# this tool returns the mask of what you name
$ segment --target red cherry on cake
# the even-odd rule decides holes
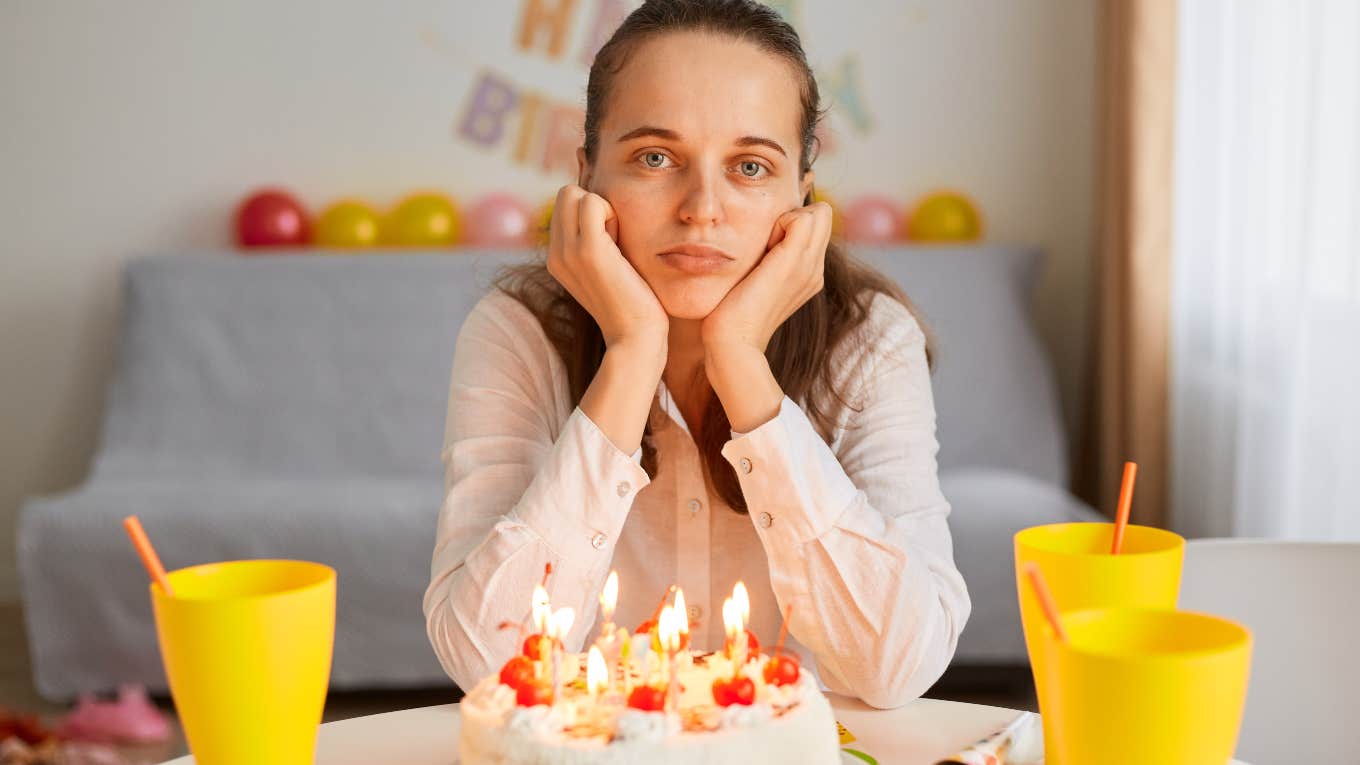
[[[517,688],[517,705],[528,707],[540,705],[551,705],[553,698],[553,692],[552,687],[545,683],[526,682]]]
[[[511,658],[503,667],[499,675],[501,683],[517,690],[527,683],[532,683],[534,679],[534,662],[526,656],[520,655]]]
[[[766,683],[780,686],[792,684],[798,681],[800,674],[799,662],[796,656],[788,654],[774,656],[766,663],[763,669],[763,676]]]
[[[522,650],[523,655],[533,660],[544,660],[550,658],[553,644],[548,637],[540,633],[529,636],[525,639]]]
[[[714,700],[719,706],[726,707],[735,704],[748,706],[754,703],[755,691],[754,683],[745,674],[731,679],[719,678],[715,679],[712,688]]]
[[[745,675],[741,675],[733,680],[729,684],[729,692],[731,695],[733,703],[747,706],[752,705],[755,699],[755,687],[753,681]]]
[[[712,694],[716,704],[723,707],[730,706],[732,703],[729,681],[725,678],[720,676],[713,681],[712,688]]]
[[[645,711],[663,711],[665,706],[665,693],[664,689],[647,685],[641,685],[633,689],[628,699],[628,707]]]

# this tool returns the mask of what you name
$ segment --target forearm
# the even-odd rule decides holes
[[[659,340],[622,343],[611,346],[606,352],[599,369],[579,404],[581,409],[620,451],[631,455],[639,447],[649,411],[665,364],[666,345],[663,337]]]
[[[739,432],[750,432],[778,415],[784,394],[773,374],[765,355],[752,347],[743,345],[714,345],[706,346],[705,368],[709,382],[727,414],[732,429]]]

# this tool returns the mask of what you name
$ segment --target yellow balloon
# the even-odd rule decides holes
[[[424,192],[411,195],[400,201],[389,214],[383,226],[383,239],[385,243],[400,246],[425,247],[439,247],[450,246],[457,241],[461,228],[461,214],[450,198],[436,192]]]
[[[534,227],[532,233],[534,245],[546,247],[549,243],[551,219],[554,211],[555,199],[549,199],[535,214],[533,220]]]
[[[839,238],[843,235],[845,226],[844,215],[838,203],[830,196],[820,189],[814,187],[812,196],[814,202],[824,202],[832,207],[832,236]]]
[[[907,223],[907,238],[912,241],[931,242],[956,242],[977,240],[982,236],[983,226],[981,215],[972,200],[962,193],[950,191],[941,191],[930,194],[923,198],[909,215]]]
[[[330,205],[316,221],[314,232],[314,244],[319,247],[342,248],[353,248],[372,247],[379,242],[381,225],[380,217],[368,204],[358,200],[343,200]]]

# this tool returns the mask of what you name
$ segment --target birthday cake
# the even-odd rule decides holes
[[[461,706],[460,762],[470,765],[510,763],[540,763],[544,765],[639,763],[826,764],[841,762],[834,718],[830,705],[810,673],[799,670],[796,680],[780,685],[764,669],[773,659],[763,654],[752,660],[734,677],[734,662],[720,653],[683,652],[677,657],[679,689],[674,711],[666,711],[666,686],[646,684],[636,665],[631,668],[635,682],[627,702],[590,691],[583,681],[585,656],[568,654],[564,676],[571,676],[554,703],[530,704],[534,690],[524,692],[503,682],[500,676],[486,677],[464,698]],[[725,707],[715,696],[727,694]]]
[[[608,620],[594,644],[584,655],[564,652],[561,637],[570,631],[571,608],[553,615],[542,587],[536,589],[533,610],[536,629],[496,675],[482,678],[461,702],[460,761],[464,765],[536,764],[541,765],[602,765],[636,763],[788,764],[831,765],[841,762],[838,733],[830,705],[811,673],[802,669],[796,655],[782,651],[784,630],[772,655],[763,654],[753,633],[745,630],[746,592],[740,582],[734,592],[739,602],[723,602],[728,637],[721,652],[689,651],[683,594],[676,591],[676,606],[661,608],[631,636]],[[601,597],[607,614],[613,611],[613,596]],[[613,573],[607,589],[617,589]]]

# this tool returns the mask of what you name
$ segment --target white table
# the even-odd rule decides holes
[[[921,699],[895,710],[876,710],[856,700],[829,694],[837,718],[858,740],[849,746],[873,755],[884,765],[929,765],[1009,723],[1019,712],[1010,709],[927,699]],[[316,762],[320,765],[369,765],[375,762],[391,762],[406,765],[454,765],[460,720],[457,704],[412,709],[327,723],[320,727]],[[188,756],[170,761],[164,765],[189,765],[194,761]]]

